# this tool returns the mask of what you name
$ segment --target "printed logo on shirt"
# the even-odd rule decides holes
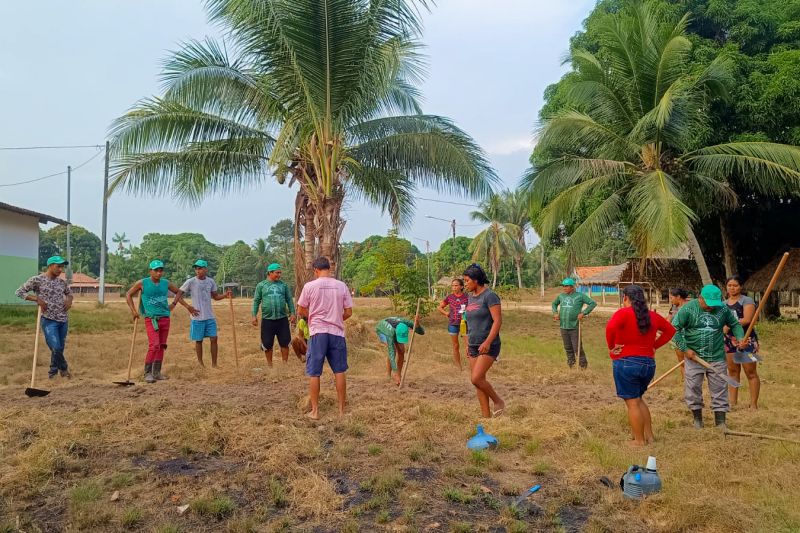
[[[703,331],[715,332],[719,330],[720,324],[718,317],[709,313],[705,313],[698,317],[698,324],[700,327],[699,329]]]

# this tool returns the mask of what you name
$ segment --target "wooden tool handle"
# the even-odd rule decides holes
[[[653,387],[668,376],[673,372],[684,365],[685,361],[686,360],[682,360],[672,367],[662,375],[653,381],[648,385],[648,389]]]
[[[234,345],[235,363],[237,370],[239,367],[239,360],[238,345],[236,331],[235,313],[232,298],[232,296],[228,298],[229,300],[229,304],[231,315],[231,322],[233,341]]]
[[[420,305],[422,300],[423,299],[419,298],[417,304],[416,311],[414,319],[414,326],[412,329],[411,337],[409,343],[409,347],[405,363],[403,370],[399,387],[402,388],[403,386],[408,367],[410,363],[410,357],[416,332],[417,320],[419,313]]]
[[[768,286],[759,302],[758,306],[748,327],[744,337],[746,339],[750,338],[751,335],[761,311],[765,304],[777,280],[789,257],[789,252],[785,252],[782,257],[778,265]]]
[[[696,362],[707,369],[712,370],[713,370],[713,368],[709,363],[704,360],[698,355],[692,361]]]
[[[35,384],[35,378],[38,355],[39,338],[40,328],[41,323],[42,311],[41,306],[40,307],[37,302],[37,316],[35,328],[35,337],[31,381],[30,388],[33,389]]]
[[[133,328],[132,337],[129,355],[129,361],[126,381],[130,382],[131,373],[132,369],[132,365],[135,343],[138,327],[138,323],[139,317],[135,317],[133,324]]]

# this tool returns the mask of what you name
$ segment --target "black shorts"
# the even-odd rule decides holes
[[[501,344],[499,341],[494,343],[490,344],[489,352],[486,354],[479,354],[478,352],[480,345],[468,345],[468,349],[467,354],[470,357],[476,358],[480,355],[487,355],[497,360],[500,354]]]
[[[278,336],[278,342],[280,347],[285,348],[289,347],[291,340],[291,334],[290,325],[288,317],[284,317],[276,320],[262,319],[261,324],[261,342],[263,350],[271,350],[274,345],[274,337]]]

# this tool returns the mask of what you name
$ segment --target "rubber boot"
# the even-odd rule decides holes
[[[694,420],[694,428],[699,430],[703,428],[704,426],[703,421],[702,410],[697,409],[699,410],[693,410],[692,412]]]
[[[145,364],[144,377],[145,382],[150,383],[154,383],[156,380],[153,374],[153,365],[152,363],[150,364]]]
[[[162,361],[155,361],[153,364],[153,375],[156,381],[157,380],[165,380],[170,379],[161,373]]]
[[[727,429],[726,420],[726,412],[714,412],[715,426],[719,428],[724,431],[728,430]]]

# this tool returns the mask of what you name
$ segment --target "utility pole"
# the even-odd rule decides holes
[[[540,239],[541,256],[540,277],[540,295],[542,299],[544,299],[545,293],[545,258],[544,241]]]
[[[70,285],[72,280],[72,274],[73,272],[72,267],[71,244],[71,166],[67,166],[67,217],[66,240],[67,267],[66,274],[67,284]]]
[[[454,218],[451,223],[452,233],[452,261],[453,259],[452,266],[453,270],[455,270],[456,264],[456,221]]]
[[[429,298],[433,298],[432,288],[431,281],[431,258],[430,245],[429,240],[426,240],[427,264],[428,262],[428,288]]]
[[[107,201],[108,189],[109,167],[109,152],[110,142],[106,140],[105,151],[105,159],[103,187],[102,210],[101,237],[100,264],[98,300],[102,306],[105,302],[105,281],[107,250]]]

